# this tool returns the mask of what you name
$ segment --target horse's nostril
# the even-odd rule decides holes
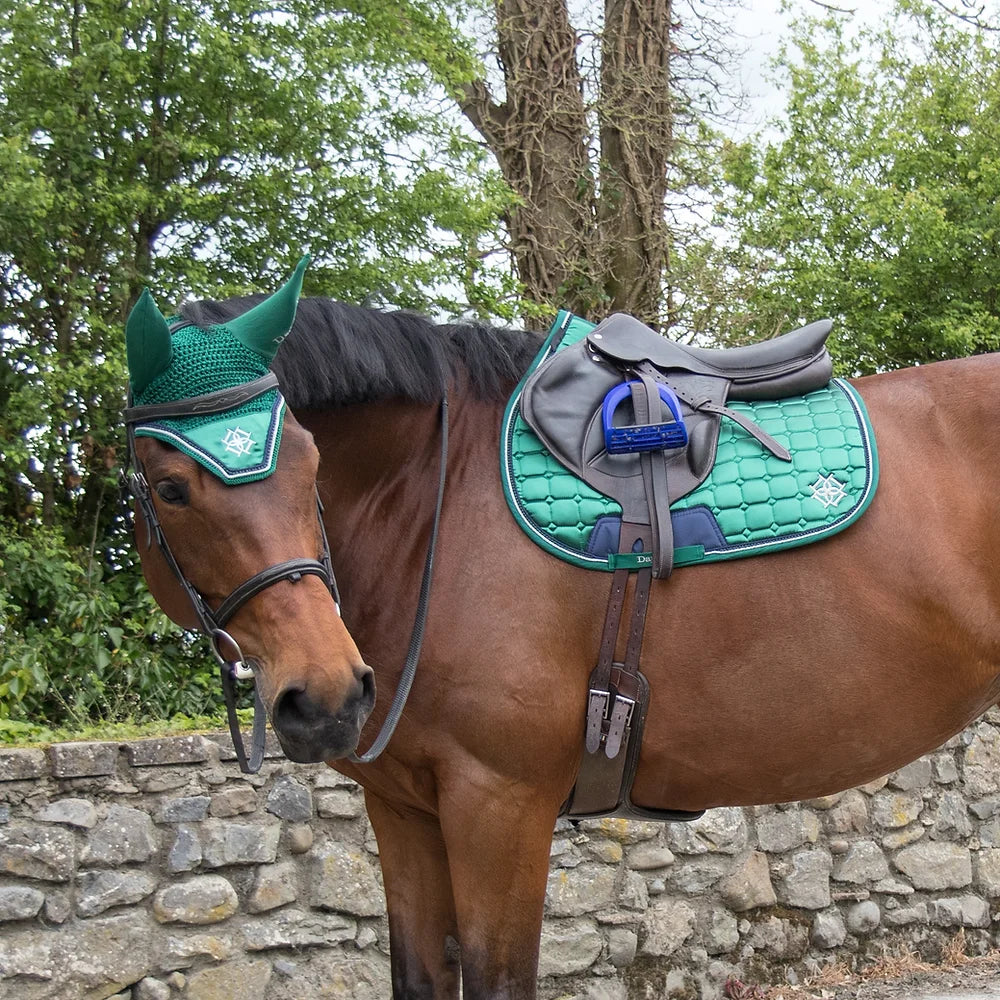
[[[342,704],[333,706],[316,701],[303,687],[288,687],[276,698],[271,710],[271,722],[278,733],[294,739],[322,739],[331,727],[338,728],[345,726],[361,727],[375,702],[375,673],[370,666],[361,666],[354,669],[354,684],[346,693]]]
[[[341,755],[354,749],[357,739],[374,703],[375,693],[374,672],[366,664],[353,669],[353,682],[339,704],[325,703],[317,700],[308,693],[304,685],[288,687],[277,696],[271,708],[271,722],[286,754],[291,759],[301,761],[315,761]]]
[[[276,701],[272,711],[273,716],[272,721],[276,729],[284,731],[297,730],[316,722],[324,713],[308,694],[302,689],[291,688],[283,692]]]
[[[370,708],[374,704],[376,693],[376,688],[374,672],[371,668],[366,666],[363,669],[359,678],[361,685],[361,702]]]

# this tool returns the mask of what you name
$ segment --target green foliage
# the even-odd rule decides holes
[[[135,740],[187,732],[210,732],[226,728],[227,722],[224,711],[215,714],[192,716],[179,713],[167,718],[146,722],[97,723],[53,728],[33,723],[0,718],[0,744],[11,744],[23,746],[46,745],[58,742],[86,740]],[[237,717],[243,729],[252,726],[254,710],[249,708],[237,710]]]
[[[841,19],[803,20],[795,27],[793,46],[780,60],[791,86],[781,140],[765,144],[756,141],[725,147],[723,160],[730,193],[721,218],[736,234],[736,249],[726,253],[726,264],[745,282],[732,293],[747,326],[767,335],[800,321],[830,315],[838,321],[833,347],[843,373],[858,374],[1000,348],[1000,240],[1000,62],[996,37],[972,30],[924,3],[899,0],[889,21],[878,29],[851,34]]]
[[[0,518],[64,523],[70,544],[85,544],[108,529],[124,375],[121,327],[128,306],[147,282],[165,307],[183,294],[226,294],[274,287],[304,250],[313,254],[306,290],[358,302],[373,293],[405,307],[492,308],[512,290],[506,276],[488,271],[480,246],[505,197],[476,146],[433,103],[444,95],[436,80],[453,82],[473,70],[470,56],[434,3],[318,5],[295,2],[268,14],[244,2],[40,3],[0,2],[0,162],[5,178],[0,197]]]
[[[161,613],[134,572],[111,572],[79,551],[69,550],[59,532],[40,526],[20,534],[0,529],[0,719],[78,727],[89,722],[166,718],[179,713],[198,715],[218,710],[221,702],[213,664],[204,645],[182,636]]]
[[[510,275],[490,265],[491,233],[507,195],[477,145],[441,110],[442,101],[476,70],[469,44],[455,34],[439,0],[329,4],[291,0],[278,11],[238,0],[140,0],[133,3],[0,0],[0,381],[0,717],[33,724],[205,711],[214,705],[216,684],[193,668],[189,641],[162,619],[143,588],[117,501],[116,473],[122,454],[121,412],[126,382],[122,328],[128,307],[148,283],[165,309],[185,294],[217,296],[275,288],[304,251],[313,255],[305,291],[357,302],[373,295],[406,307],[495,312],[516,298]]]

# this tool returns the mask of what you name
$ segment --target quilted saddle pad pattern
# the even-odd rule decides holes
[[[706,481],[671,506],[675,540],[675,567],[748,556],[799,546],[834,535],[856,521],[872,501],[879,476],[874,436],[862,398],[850,384],[836,378],[824,388],[803,396],[773,401],[729,402],[730,408],[744,413],[792,452],[791,464],[772,455],[734,421],[723,419],[715,464]],[[521,380],[506,408],[501,437],[501,471],[507,503],[520,526],[543,549],[577,566],[608,571],[615,569],[620,506],[565,469],[548,451],[520,415]],[[581,339],[594,325],[562,311],[524,380],[555,351]]]

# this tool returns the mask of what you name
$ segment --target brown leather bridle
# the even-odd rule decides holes
[[[127,432],[127,457],[121,476],[123,490],[135,498],[147,527],[147,549],[154,541],[192,604],[201,629],[208,638],[220,670],[230,732],[241,771],[255,774],[263,762],[266,713],[256,683],[254,717],[250,753],[245,748],[236,713],[235,682],[254,678],[254,671],[234,638],[223,628],[247,601],[280,580],[299,581],[303,575],[317,575],[325,582],[340,614],[341,601],[333,569],[318,488],[316,498],[321,544],[319,559],[299,558],[275,564],[257,573],[233,590],[214,611],[187,578],[172,552],[158,518],[147,478],[135,447],[135,425],[153,420],[223,412],[241,405],[278,386],[276,375],[271,373],[238,387],[162,404],[133,406],[130,399],[124,413]],[[448,448],[448,399],[442,391],[441,410],[441,454],[437,497],[415,619],[399,684],[382,727],[367,752],[349,755],[353,763],[371,763],[384,751],[400,719],[416,673],[426,623],[438,531],[445,489]],[[222,649],[225,642],[238,652],[237,659],[228,659]]]
[[[317,490],[316,499],[321,546],[319,558],[298,558],[275,564],[258,572],[238,586],[213,610],[204,597],[190,582],[173,554],[158,517],[144,469],[135,448],[135,425],[155,420],[223,412],[249,401],[278,386],[278,381],[272,372],[261,378],[241,386],[161,404],[126,407],[124,414],[128,440],[126,463],[121,476],[123,486],[139,506],[147,528],[147,548],[155,541],[168,566],[187,596],[198,619],[201,631],[209,638],[211,648],[220,669],[230,731],[240,768],[246,773],[255,773],[262,763],[264,752],[264,728],[266,717],[258,690],[255,684],[255,710],[251,752],[246,752],[235,711],[235,681],[254,679],[254,670],[235,640],[224,628],[248,600],[279,581],[298,582],[305,575],[318,575],[327,586],[339,612],[340,598],[332,566],[328,540],[323,519],[323,508]],[[234,649],[238,655],[232,660],[225,655],[224,648]]]

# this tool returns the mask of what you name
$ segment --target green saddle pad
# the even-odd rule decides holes
[[[715,465],[705,482],[671,506],[675,546],[674,567],[749,556],[799,546],[829,537],[855,522],[871,502],[877,486],[878,468],[874,435],[863,401],[851,385],[836,378],[825,387],[804,396],[771,401],[727,403],[732,409],[742,412],[791,451],[791,464],[772,455],[734,421],[723,418]],[[507,502],[519,526],[543,549],[577,566],[608,571],[642,560],[617,554],[621,509],[616,501],[598,492],[559,464],[520,415],[520,398],[526,378],[553,353],[582,339],[595,325],[562,310],[538,354],[507,405],[501,435],[501,473]]]

